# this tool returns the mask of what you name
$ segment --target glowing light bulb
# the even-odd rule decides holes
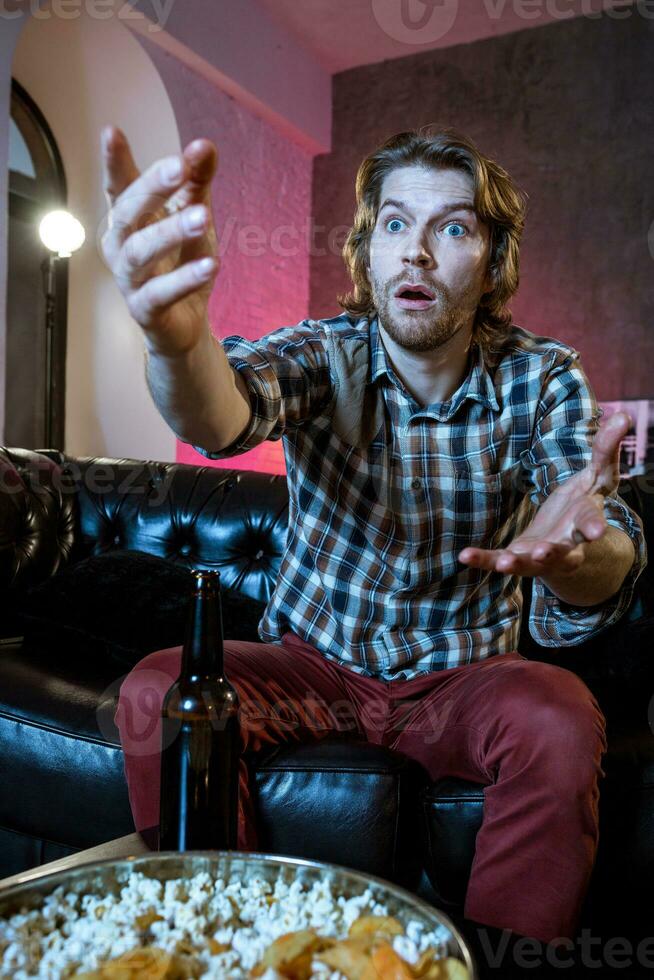
[[[85,240],[85,231],[81,223],[71,214],[64,210],[55,210],[48,213],[41,221],[39,225],[39,235],[43,243],[49,250],[57,253],[59,257],[68,257],[75,251],[79,249]]]

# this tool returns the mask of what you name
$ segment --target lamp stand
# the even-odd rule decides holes
[[[41,264],[44,280],[44,289],[46,304],[45,328],[45,448],[52,448],[54,423],[53,414],[54,358],[54,332],[56,324],[56,275],[59,256],[50,251]]]

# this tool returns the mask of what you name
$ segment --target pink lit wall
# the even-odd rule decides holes
[[[309,289],[309,249],[307,227],[311,206],[312,152],[280,133],[278,129],[252,113],[159,47],[141,39],[161,74],[177,118],[182,145],[201,135],[215,141],[220,156],[219,170],[214,182],[213,207],[221,256],[221,266],[210,302],[210,319],[214,332],[221,339],[233,333],[253,340],[282,326],[295,325],[308,315]],[[280,474],[286,473],[281,441],[265,443],[248,453],[222,461],[209,461],[184,443],[178,442],[177,461]]]

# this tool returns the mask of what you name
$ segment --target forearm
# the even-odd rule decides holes
[[[217,452],[230,444],[247,427],[251,410],[249,402],[237,385],[236,376],[220,343],[213,338],[208,326],[196,346],[183,354],[169,356],[145,350],[145,369],[147,384],[155,404],[165,421],[181,440]]]
[[[563,573],[555,573],[541,577],[541,581],[561,600],[572,605],[591,606],[602,603],[618,592],[635,559],[635,551],[633,543],[627,534],[610,524],[601,538],[584,544],[586,558],[582,565],[573,572]]]

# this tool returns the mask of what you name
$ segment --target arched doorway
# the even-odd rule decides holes
[[[48,253],[38,236],[39,221],[48,210],[66,206],[66,181],[61,157],[52,133],[43,114],[24,88],[14,79],[12,83],[9,156],[6,378],[5,401],[5,441],[7,445],[26,448],[63,448],[65,410],[66,317],[68,268],[65,260],[56,262],[56,303],[51,347],[52,369],[47,368],[44,263]]]

